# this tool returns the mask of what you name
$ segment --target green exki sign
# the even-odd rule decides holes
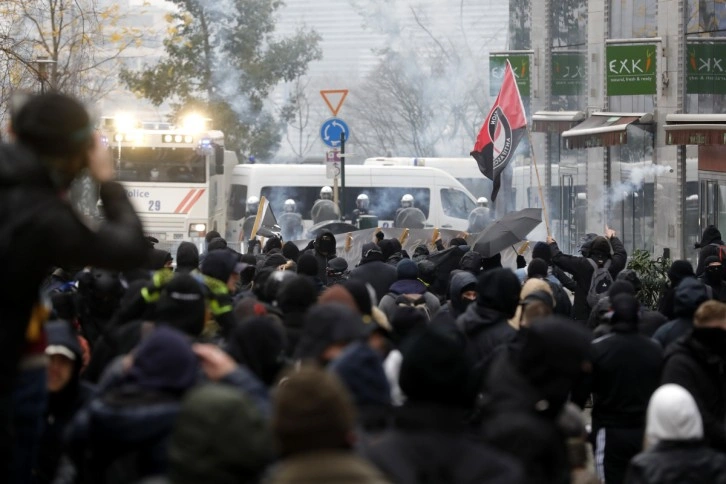
[[[686,88],[688,93],[693,94],[726,94],[726,44],[688,43],[686,50]]]
[[[606,78],[607,92],[608,96],[632,95],[648,95],[657,93],[657,46],[653,44],[640,44],[638,45],[607,45],[606,50]]]
[[[585,54],[581,52],[553,52],[551,60],[552,61],[551,78],[551,91],[552,95],[578,95],[584,93],[587,82],[587,75],[585,58]]]
[[[490,82],[490,94],[493,98],[498,95],[503,81],[505,68],[507,59],[509,60],[514,74],[521,97],[529,97],[531,92],[530,55],[526,54],[514,54],[510,55],[494,54],[489,56]]]

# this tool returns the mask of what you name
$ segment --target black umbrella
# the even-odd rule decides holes
[[[493,222],[481,232],[474,243],[473,250],[479,253],[484,257],[491,257],[503,250],[525,239],[530,232],[542,222],[542,209],[538,208],[527,208],[522,210],[508,213],[501,218]]]

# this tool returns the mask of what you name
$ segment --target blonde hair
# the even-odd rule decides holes
[[[547,281],[535,278],[530,278],[525,282],[520,291],[520,304],[528,296],[534,292],[539,291],[544,291],[552,297],[553,305],[554,308],[554,298],[552,290]],[[515,329],[519,329],[520,321],[522,317],[522,306],[518,304],[514,317],[509,320],[509,324]]]
[[[694,326],[698,327],[711,326],[719,326],[726,327],[726,304],[715,300],[709,300],[704,302],[699,306],[694,315]]]

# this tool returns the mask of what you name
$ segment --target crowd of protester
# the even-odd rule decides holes
[[[173,257],[146,237],[81,104],[54,93],[32,97],[12,113],[13,141],[0,146],[0,257],[6,272],[0,283],[0,457],[4,483],[128,483],[215,484],[238,483],[726,483],[726,303],[721,234],[714,226],[704,231],[697,270],[686,260],[673,261],[656,308],[645,307],[640,274],[626,267],[627,253],[613,230],[584,238],[579,255],[564,254],[552,238],[535,243],[530,261],[519,256],[516,271],[501,266],[500,255],[485,258],[459,237],[407,253],[398,240],[379,236],[362,247],[359,264],[351,268],[336,252],[336,235],[325,231],[303,249],[273,236],[259,254],[238,254],[216,231],[208,232],[201,254],[196,244],[184,241]],[[71,181],[85,171],[100,184],[105,220],[91,228],[71,209],[67,196]]]

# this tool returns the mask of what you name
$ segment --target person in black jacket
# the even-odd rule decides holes
[[[471,438],[473,432],[466,424],[466,416],[473,406],[476,392],[471,362],[464,352],[465,342],[459,333],[449,326],[432,324],[406,338],[401,349],[403,356],[399,378],[400,387],[407,396],[405,404],[395,412],[394,427],[368,446],[365,455],[396,484],[443,483],[471,484],[478,483],[508,483],[525,482],[521,465],[511,457],[491,446]]]
[[[45,351],[49,358],[48,377],[49,400],[43,425],[43,435],[40,446],[38,462],[33,472],[34,484],[41,484],[53,482],[63,451],[63,436],[65,431],[75,414],[91,397],[93,390],[92,386],[80,380],[80,374],[83,363],[82,350],[74,330],[69,322],[58,320],[46,324],[46,330],[48,345]]]
[[[703,418],[705,437],[711,447],[722,452],[726,452],[726,428],[724,424],[726,417],[726,376],[723,371],[726,366],[726,304],[715,301],[707,301],[700,306],[694,316],[694,329],[690,334],[678,340],[666,351],[661,383],[674,383],[683,387],[693,395]]]
[[[563,254],[552,237],[548,237],[547,242],[549,243],[552,254],[552,263],[572,275],[577,285],[575,292],[574,290],[573,318],[579,321],[586,321],[592,309],[587,302],[587,295],[589,291],[592,277],[594,270],[588,258],[592,260],[610,260],[609,271],[614,281],[619,272],[624,268],[627,260],[627,254],[621,241],[617,238],[614,230],[608,228],[604,236],[598,236],[592,241],[587,258]]]
[[[356,280],[369,284],[374,288],[376,295],[376,304],[383,296],[387,294],[390,287],[398,279],[397,272],[395,267],[385,263],[383,252],[376,244],[371,242],[363,245],[362,250],[362,256],[358,266],[354,269],[350,271],[349,279]]]
[[[653,394],[648,408],[645,450],[632,459],[625,480],[625,484],[666,484],[703,483],[726,484],[726,455],[708,448],[704,440],[703,424],[698,408],[692,396],[683,387],[673,384],[665,384]]]
[[[726,282],[723,278],[723,268],[721,260],[718,256],[707,256],[704,262],[705,267],[699,279],[710,288],[712,294],[711,298],[722,302],[726,302]]]
[[[699,249],[698,264],[695,272],[696,276],[701,276],[705,270],[706,266],[706,259],[710,256],[718,256],[720,261],[724,254],[720,254],[723,249],[719,247],[724,245],[720,231],[713,225],[709,225],[704,231],[700,242],[695,245],[695,249]]]
[[[613,312],[611,319],[611,333],[592,341],[592,371],[589,383],[593,398],[592,422],[598,477],[604,482],[618,484],[623,482],[628,463],[641,449],[648,401],[659,384],[663,353],[659,345],[647,337],[638,333],[640,305],[632,294],[622,293],[613,297],[611,304]],[[574,402],[584,408],[584,400]],[[584,397],[590,392],[584,392]]]
[[[26,343],[26,334],[34,339],[41,334],[40,327],[47,311],[38,299],[40,285],[51,267],[81,267],[89,265],[121,270],[137,268],[145,262],[148,251],[141,224],[121,185],[113,181],[113,164],[99,136],[95,134],[88,114],[80,103],[62,93],[48,93],[30,97],[11,117],[11,126],[16,143],[0,145],[0,246],[0,265],[5,269],[0,286],[0,307],[2,311],[0,330],[0,473],[5,474],[14,459],[16,468],[31,469],[12,456],[14,450],[19,458],[22,451],[12,437],[10,398],[21,354],[30,347]],[[73,210],[67,196],[72,181],[86,168],[93,179],[100,183],[100,195],[105,219],[96,231],[91,230]],[[45,370],[39,367],[38,372],[42,376]]]
[[[483,272],[479,277],[477,283],[477,298],[475,303],[469,305],[464,313],[459,316],[456,321],[457,326],[467,337],[467,355],[476,363],[491,356],[493,351],[499,346],[507,343],[515,337],[517,331],[507,322],[515,315],[519,300],[520,286],[518,278],[510,269],[499,268]]]
[[[653,335],[653,339],[659,342],[664,349],[674,342],[680,337],[690,332],[693,326],[693,318],[696,311],[701,304],[709,299],[709,297],[706,287],[702,282],[695,278],[687,278],[680,282],[676,290],[674,298],[674,312],[675,318],[661,326]]]
[[[569,482],[570,470],[566,447],[566,438],[556,421],[561,413],[574,386],[589,365],[591,336],[590,332],[566,319],[553,316],[536,321],[531,327],[520,329],[520,345],[511,345],[499,352],[485,372],[483,393],[480,399],[483,418],[480,426],[485,441],[519,460],[525,468],[527,484],[561,483]]]
[[[695,277],[693,267],[689,261],[685,260],[678,260],[673,261],[667,273],[668,281],[666,286],[662,292],[658,302],[658,311],[665,316],[667,320],[671,320],[675,318],[674,309],[674,300],[676,288],[681,281],[688,277]]]

